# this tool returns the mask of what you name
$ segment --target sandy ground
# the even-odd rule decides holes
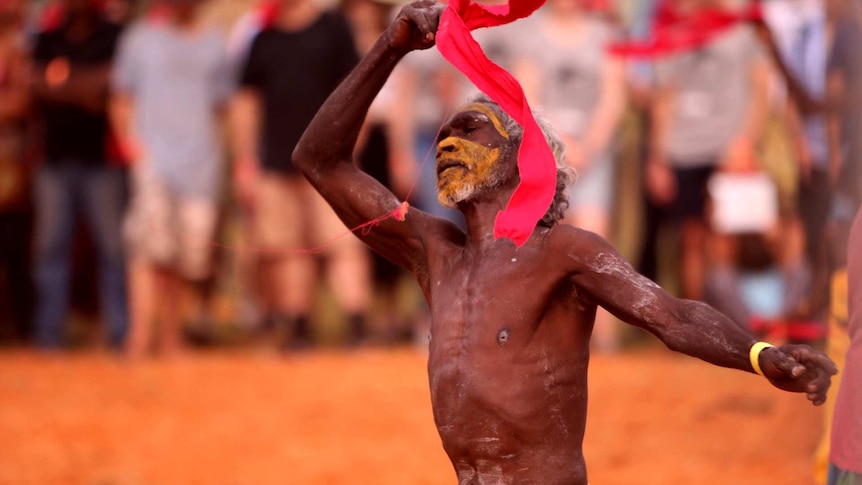
[[[87,353],[48,356],[22,352],[0,353],[0,485],[117,485],[418,484],[454,484],[454,475],[440,444],[432,420],[423,353],[409,349],[346,353],[326,352],[283,357],[257,352],[203,353],[172,361],[123,362],[107,355]],[[594,357],[590,372],[590,406],[585,451],[592,485],[753,484],[810,485],[811,456],[820,432],[821,411],[809,405],[801,395],[790,395],[774,389],[758,377],[715,367],[659,349],[642,349],[617,357]]]

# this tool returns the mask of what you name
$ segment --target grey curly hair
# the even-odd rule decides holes
[[[556,162],[557,172],[556,188],[554,198],[545,216],[541,219],[540,224],[549,227],[554,226],[562,220],[565,212],[569,205],[568,198],[571,188],[577,180],[577,172],[566,164],[565,155],[566,147],[560,136],[548,120],[539,113],[533,109],[533,114],[552,152]],[[470,103],[479,103],[487,105],[495,114],[503,125],[510,138],[512,150],[519,148],[523,137],[523,127],[510,116],[494,101],[485,94],[479,94],[471,99]]]

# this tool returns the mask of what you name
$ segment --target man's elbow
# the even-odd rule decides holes
[[[303,136],[292,152],[291,157],[291,161],[294,167],[304,176],[311,181],[322,178],[323,174],[330,165],[326,163],[327,158],[319,146],[309,141],[307,137]]]
[[[294,149],[291,155],[291,161],[293,165],[299,172],[308,177],[311,170],[314,165],[312,152],[304,141],[301,139]]]

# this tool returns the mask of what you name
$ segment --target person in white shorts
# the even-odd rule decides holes
[[[135,356],[148,351],[153,323],[158,321],[161,329],[159,342],[163,352],[172,353],[181,349],[181,302],[183,296],[192,294],[195,285],[209,277],[211,272],[212,241],[217,221],[222,156],[217,136],[218,112],[230,94],[231,80],[222,36],[216,31],[201,25],[197,18],[198,0],[171,0],[165,20],[144,20],[129,29],[122,40],[113,82],[115,97],[112,106],[112,120],[122,146],[133,163],[132,198],[125,225],[125,235],[129,253],[131,327],[126,347],[129,354]]]

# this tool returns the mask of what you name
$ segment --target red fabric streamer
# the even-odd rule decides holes
[[[732,12],[712,7],[685,14],[680,12],[666,2],[658,10],[653,26],[653,36],[649,41],[641,43],[620,43],[610,46],[610,53],[618,56],[635,57],[655,57],[674,53],[679,51],[699,48],[706,44],[723,31],[741,22],[763,19],[759,4],[755,3],[737,12]]]
[[[556,162],[542,132],[533,116],[521,86],[507,71],[490,61],[470,33],[472,29],[501,25],[528,16],[543,4],[544,0],[511,1],[507,4],[487,6],[464,0],[451,0],[441,17],[436,39],[438,50],[451,64],[464,74],[482,91],[501,106],[510,116],[525,128],[518,156],[520,182],[507,205],[506,209],[498,213],[495,223],[494,238],[510,238],[519,248],[527,241],[539,220],[544,217],[553,200],[556,187]]]

